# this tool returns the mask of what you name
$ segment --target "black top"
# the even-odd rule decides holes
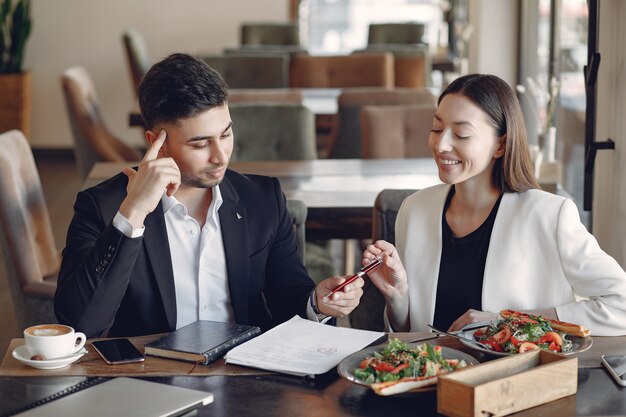
[[[454,236],[446,220],[445,215],[455,191],[454,185],[450,191],[446,201],[442,215],[442,251],[437,289],[434,322],[434,326],[443,330],[448,329],[453,322],[469,309],[482,310],[482,288],[485,264],[492,230],[502,195],[499,197],[486,220],[475,230],[466,236],[458,238]]]

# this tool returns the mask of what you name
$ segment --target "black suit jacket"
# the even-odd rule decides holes
[[[69,227],[55,298],[55,311],[59,322],[67,324],[91,337],[98,336],[108,329],[108,336],[131,336],[173,331],[176,325],[176,303],[174,278],[162,203],[144,220],[145,230],[143,237],[131,239],[125,236],[112,225],[112,220],[126,195],[127,178],[123,173],[102,183],[79,193],[74,206],[75,212]],[[225,252],[230,295],[236,323],[256,325],[264,330],[289,319],[296,314],[306,317],[306,302],[314,285],[298,255],[293,227],[278,180],[274,178],[252,175],[244,175],[228,170],[220,187],[224,202],[219,210]]]

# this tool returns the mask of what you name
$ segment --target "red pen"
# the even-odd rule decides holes
[[[345,281],[341,284],[336,287],[329,293],[324,297],[324,300],[328,300],[333,294],[341,290],[349,284],[353,282],[358,278],[363,276],[374,269],[382,263],[382,259],[377,258],[373,261],[367,265],[361,268],[359,272],[351,276]]]

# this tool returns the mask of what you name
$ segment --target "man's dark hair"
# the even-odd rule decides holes
[[[224,104],[227,100],[227,86],[221,75],[203,61],[187,54],[175,53],[153,65],[143,78],[139,86],[139,104],[146,129],[151,129],[159,123],[175,123],[181,119],[192,117],[199,113]]]

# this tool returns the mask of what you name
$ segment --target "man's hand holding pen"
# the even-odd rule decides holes
[[[326,279],[318,284],[315,291],[316,301],[320,312],[328,316],[338,317],[342,317],[351,313],[354,308],[358,305],[363,292],[362,288],[364,284],[364,280],[360,277],[333,294],[332,296],[327,298],[326,295],[333,291],[336,287],[344,283],[348,277],[335,276]]]
[[[333,277],[321,282],[316,289],[315,294],[317,301],[317,305],[321,312],[327,315],[338,317],[349,314],[359,303],[360,298],[363,293],[362,288],[364,284],[363,276],[367,273],[375,269],[383,262],[378,258],[363,267],[359,272],[348,277]],[[324,307],[334,310],[331,312],[326,312]]]

